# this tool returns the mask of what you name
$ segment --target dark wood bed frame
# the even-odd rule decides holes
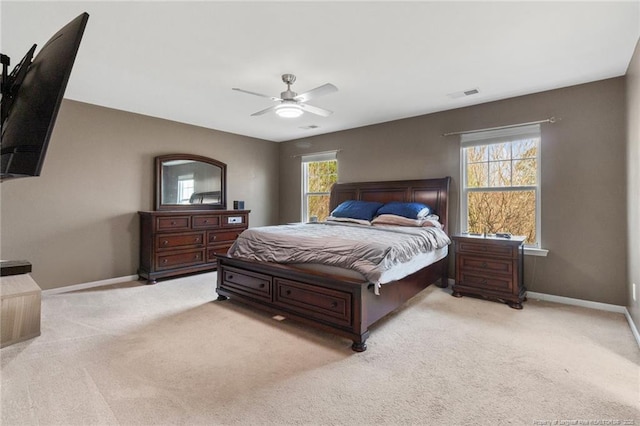
[[[314,272],[282,264],[253,262],[218,254],[218,270],[217,285],[218,301],[230,298],[313,326],[353,340],[352,349],[358,352],[366,350],[366,341],[369,336],[369,327],[402,305],[411,298],[434,282],[440,281],[439,287],[448,286],[448,256],[400,280],[382,285],[378,296],[374,294],[374,285],[365,281]],[[343,201],[357,200],[385,202],[396,201],[417,201],[431,206],[439,216],[447,232],[449,177],[435,179],[335,184],[332,188],[330,199],[331,210]]]

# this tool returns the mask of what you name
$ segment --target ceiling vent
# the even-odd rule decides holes
[[[461,98],[462,97],[471,96],[479,93],[479,89],[477,88],[473,88],[464,91],[456,92],[448,94],[447,96],[453,99]]]
[[[318,125],[312,124],[313,125],[302,126],[299,128],[307,130],[315,129],[319,127]]]

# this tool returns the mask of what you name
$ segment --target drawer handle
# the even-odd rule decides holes
[[[194,259],[198,260],[199,259],[199,255],[197,253],[194,257]]]
[[[206,219],[204,221],[205,224],[209,223],[209,221],[210,220]]]
[[[162,263],[165,264],[168,262],[168,259],[163,259]]]
[[[262,282],[259,286],[259,288],[264,288],[265,286],[264,282],[263,284]]]
[[[175,221],[171,221],[171,225],[175,225],[177,223]]]
[[[287,295],[291,295],[291,290],[286,290],[285,293]]]
[[[215,240],[216,240],[217,236],[215,234],[212,239]]]
[[[486,285],[487,284],[487,280],[486,279],[482,279],[480,282],[480,284]]]
[[[228,275],[228,279],[233,279],[234,277],[234,275],[230,274]]]
[[[195,243],[199,242],[199,238],[197,236],[194,240],[194,242],[197,242]]]
[[[336,308],[338,305],[339,304],[335,301],[331,303],[331,308]]]
[[[486,267],[488,266],[486,262],[484,262],[480,265],[484,268],[488,268]]]
[[[167,245],[168,244],[168,240],[164,240],[162,243],[163,245]]]

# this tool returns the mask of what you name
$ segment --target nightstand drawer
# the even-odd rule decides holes
[[[509,257],[517,257],[518,253],[518,248],[506,245],[500,245],[476,242],[459,241],[456,246],[457,252],[464,252]]]
[[[500,274],[511,276],[513,272],[514,263],[510,260],[506,260],[486,258],[463,255],[459,255],[457,260],[460,268],[463,272],[471,271]]]
[[[464,271],[460,271],[459,274],[460,285],[479,288],[480,289],[492,289],[506,291],[511,291],[513,288],[513,280],[509,277],[501,277],[493,275],[476,273]]]

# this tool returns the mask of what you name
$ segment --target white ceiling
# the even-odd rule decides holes
[[[58,29],[85,10],[90,17],[65,97],[84,102],[273,141],[295,139],[624,75],[640,33],[640,0],[621,2],[362,2],[271,2],[267,1],[249,2],[2,2],[0,8],[2,52],[10,56],[15,65],[33,42],[42,46]],[[234,87],[276,96],[286,88],[279,77],[284,73],[294,73],[298,78],[292,89],[300,93],[329,82],[337,86],[339,91],[308,102],[335,112],[327,119],[307,113],[296,119],[283,119],[272,113],[255,117],[249,115],[272,105],[270,100],[230,90]],[[454,99],[449,94],[479,88],[480,94]],[[315,124],[317,129],[303,128]]]

